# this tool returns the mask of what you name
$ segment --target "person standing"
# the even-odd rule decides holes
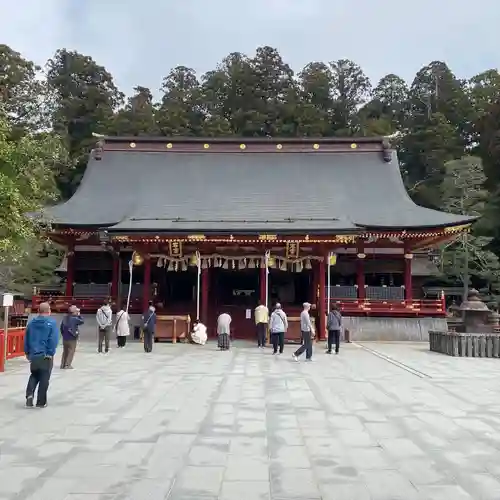
[[[266,343],[266,338],[267,328],[269,320],[269,312],[267,307],[261,303],[255,308],[254,313],[257,334],[258,348],[264,348]]]
[[[153,301],[149,301],[147,309],[142,316],[144,337],[144,352],[151,353],[153,349],[153,342],[156,324],[156,315],[155,308],[153,305]]]
[[[115,331],[117,339],[117,344],[118,348],[125,348],[127,338],[130,334],[130,329],[129,322],[130,320],[128,312],[121,308],[119,312],[116,315]]]
[[[98,310],[96,314],[96,319],[98,327],[98,353],[102,353],[103,349],[103,341],[104,343],[105,354],[109,353],[109,348],[110,338],[112,327],[112,310],[109,301],[105,300],[102,305]]]
[[[221,351],[224,350],[229,350],[230,346],[230,325],[232,320],[231,316],[227,313],[223,313],[218,316],[217,322],[218,347]]]
[[[59,337],[58,327],[55,319],[50,317],[51,311],[49,303],[45,302],[40,304],[38,316],[30,320],[25,331],[24,346],[24,350],[26,357],[30,363],[30,375],[26,390],[26,407],[33,407],[35,389],[36,390],[38,386],[36,407],[43,408],[47,406],[47,395],[53,364],[53,358],[55,354],[58,343]]]
[[[342,327],[342,317],[340,312],[336,304],[333,304],[327,318],[328,341],[327,353],[330,354],[332,353],[332,346],[335,342],[335,354],[339,354],[340,336],[340,331]]]
[[[280,303],[276,303],[275,308],[270,318],[269,324],[273,349],[273,356],[278,352],[278,344],[279,346],[279,353],[282,354],[284,349],[284,341],[285,333],[288,328],[288,321],[286,313],[282,309]]]
[[[84,321],[80,314],[80,311],[77,306],[73,305],[68,310],[68,312],[63,319],[60,326],[60,330],[63,341],[63,350],[60,368],[63,369],[73,369],[72,363],[76,349],[79,335],[79,326],[83,324]]]
[[[295,352],[293,355],[294,360],[297,361],[300,356],[306,351],[306,361],[312,361],[312,355],[313,349],[312,344],[314,336],[314,330],[309,313],[311,307],[311,303],[305,302],[303,305],[303,311],[301,312],[300,319],[301,328],[302,344]]]

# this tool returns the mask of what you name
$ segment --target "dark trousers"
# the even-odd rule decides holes
[[[144,351],[150,353],[148,352],[152,352],[153,348],[153,343],[154,331],[148,329],[144,329]]]
[[[273,352],[277,354],[278,348],[278,344],[279,346],[279,352],[283,354],[284,346],[284,337],[285,333],[283,332],[275,332],[271,333],[271,337],[273,348]]]
[[[117,336],[117,343],[118,347],[125,347],[127,338],[126,336]]]
[[[99,329],[98,336],[98,352],[102,352],[103,348],[103,342],[104,344],[105,352],[109,352],[109,347],[111,330],[111,326],[109,326],[103,329]]]
[[[313,350],[312,343],[311,332],[306,332],[302,331],[301,333],[302,339],[302,345],[296,350],[294,354],[298,357],[301,356],[305,351],[306,353],[306,359],[311,359],[312,357],[312,348]]]
[[[47,402],[47,394],[53,363],[52,358],[37,357],[30,362],[30,369],[31,373],[29,379],[26,390],[26,398],[30,397],[34,397],[35,390],[38,388],[36,406],[44,406]]]
[[[76,338],[71,340],[63,340],[63,350],[61,360],[61,368],[63,369],[72,366],[72,363],[77,346],[77,342]]]
[[[256,325],[257,333],[258,346],[260,347],[260,346],[264,347],[266,343],[267,323],[261,322]]]
[[[335,342],[335,352],[337,353],[339,352],[340,336],[340,330],[329,330],[328,333],[328,352],[332,352],[332,346]]]

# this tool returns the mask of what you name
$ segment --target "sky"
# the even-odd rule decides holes
[[[278,49],[285,61],[297,72],[310,61],[328,61],[346,58],[358,63],[375,84],[386,73],[396,73],[410,83],[418,69],[434,60],[444,60],[459,78],[467,78],[484,70],[500,67],[500,31],[498,27],[500,4],[499,0],[420,0],[416,2],[409,0],[239,0],[0,0],[0,43],[5,43],[42,66],[57,48],[73,49],[90,56],[112,73],[120,89],[129,95],[136,84],[148,87],[156,94],[163,78],[171,68],[180,65],[191,67],[200,74],[211,69],[230,52],[242,52],[251,56],[258,46],[269,45]]]

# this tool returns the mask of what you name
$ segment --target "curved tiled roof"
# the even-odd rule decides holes
[[[336,232],[372,229],[398,230],[442,227],[473,222],[473,218],[445,213],[418,206],[409,198],[402,181],[396,154],[392,153],[391,162],[384,161],[381,154],[371,152],[293,153],[267,152],[251,153],[155,152],[111,150],[103,152],[101,160],[91,158],[79,189],[70,200],[46,211],[55,224],[72,227],[82,226],[105,227],[111,232],[206,232],[215,231],[248,232],[271,231],[284,233],[301,231]]]

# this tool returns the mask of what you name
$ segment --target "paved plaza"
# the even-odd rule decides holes
[[[54,369],[47,409],[27,409],[22,406],[28,366],[23,358],[10,362],[6,374],[0,374],[0,500],[206,500],[211,499],[238,500],[293,499],[354,500],[428,499],[437,500],[500,499],[500,360],[451,358],[428,352],[426,344],[354,344],[343,346],[340,356],[327,356],[317,344],[313,363],[291,361],[292,345],[278,358],[247,343],[237,343],[230,352],[218,352],[213,343],[206,346],[156,344],[152,354],[145,354],[140,344],[129,344],[125,350],[113,349],[108,357],[97,354],[92,343],[84,342],[79,346],[73,372]]]

